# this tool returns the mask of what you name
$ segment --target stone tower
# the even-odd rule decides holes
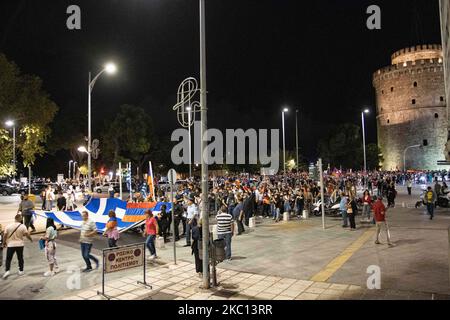
[[[373,74],[373,84],[376,91],[378,141],[382,154],[383,159],[382,166],[383,170],[403,170],[404,149],[414,145],[421,145],[421,147],[408,149],[405,156],[407,169],[439,170],[444,168],[437,165],[437,161],[446,159],[444,152],[447,139],[448,125],[445,93],[442,49],[440,45],[421,45],[404,49],[392,54],[392,65],[381,69]]]

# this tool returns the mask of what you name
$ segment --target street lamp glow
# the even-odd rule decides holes
[[[105,71],[109,74],[115,74],[117,71],[117,66],[113,63],[109,63],[105,65]]]
[[[365,113],[367,114],[371,112],[370,111],[369,109],[365,109],[364,112]]]
[[[191,105],[190,107],[189,105],[187,108],[186,106],[186,111],[191,111],[192,109]]]
[[[14,121],[10,120],[9,120],[5,122],[5,125],[9,127],[13,127],[14,125]]]
[[[80,146],[78,149],[79,152],[88,153],[88,152],[85,146]]]
[[[285,113],[289,111],[289,109],[288,108],[284,108],[283,111]]]

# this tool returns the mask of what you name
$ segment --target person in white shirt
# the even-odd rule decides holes
[[[7,279],[10,274],[11,260],[16,252],[18,260],[19,266],[19,274],[20,276],[24,275],[24,260],[23,256],[24,246],[24,237],[28,238],[31,242],[33,241],[27,230],[26,226],[22,222],[22,215],[18,214],[15,217],[15,222],[7,226],[4,235],[4,244],[7,248],[5,268],[5,274],[3,275],[3,279]]]
[[[196,204],[194,202],[195,200],[192,196],[188,198],[187,214],[186,219],[187,217],[186,226],[186,243],[185,247],[191,246],[191,235],[192,225],[194,220],[198,219],[198,208]]]
[[[52,187],[49,186],[47,191],[46,194],[46,210],[51,211],[52,211],[53,207],[53,202],[55,199],[55,195],[53,191]]]
[[[99,260],[90,253],[92,248],[94,238],[97,233],[96,225],[94,221],[89,219],[88,211],[83,211],[82,215],[83,221],[81,227],[80,240],[82,256],[86,264],[86,269],[83,270],[83,272],[89,272],[93,270],[90,260],[93,260],[96,266],[97,270],[99,266]]]

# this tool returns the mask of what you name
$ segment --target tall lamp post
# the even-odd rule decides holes
[[[361,112],[362,126],[363,145],[364,161],[364,174],[366,174],[367,170],[367,165],[366,152],[366,148],[365,129],[365,114],[367,114],[371,111],[369,109],[365,109],[365,110]]]
[[[185,108],[188,113],[188,120],[189,124],[188,128],[189,136],[188,140],[189,142],[189,147],[188,151],[189,155],[189,178],[192,178],[192,166],[191,143],[191,116],[192,108],[193,107],[189,106]]]
[[[70,181],[71,177],[71,171],[72,163],[75,161],[71,160],[70,160],[68,164],[68,178]]]
[[[286,159],[285,142],[285,113],[287,113],[289,111],[288,108],[284,108],[282,111],[282,122],[283,140],[283,174],[285,178],[286,176]]]
[[[5,125],[12,128],[13,136],[13,176],[15,180],[16,174],[16,143],[15,126],[15,122],[11,120],[9,120],[5,122]]]
[[[422,146],[420,144],[416,145],[410,146],[404,149],[403,158],[403,171],[407,172],[406,171],[406,152],[410,149],[415,148],[419,148]]]
[[[91,139],[92,141],[91,130],[91,97],[94,86],[99,77],[104,73],[112,74],[116,73],[117,69],[116,65],[112,63],[107,63],[104,67],[91,81],[91,74],[89,71],[89,75],[88,98],[88,144],[87,148],[88,160],[88,187],[90,191],[92,191],[91,180],[91,169],[92,163],[91,165],[92,146]]]
[[[85,146],[80,146],[78,149],[78,151],[84,153],[88,154],[88,160],[90,157],[90,153]],[[89,187],[90,185],[90,176],[88,179]]]
[[[206,142],[203,138],[207,131],[207,95],[206,62],[206,25],[205,0],[199,0],[200,40],[200,96],[201,118],[201,158],[202,184],[201,188],[202,192],[202,202],[201,206],[202,220],[202,231],[203,241],[202,245],[203,281],[203,288],[208,289],[210,285],[209,254],[208,246],[210,241],[209,226],[208,197],[208,165],[205,160],[203,151],[206,149]]]
[[[76,180],[76,169],[77,163],[78,162],[74,161],[73,166],[73,180]]]

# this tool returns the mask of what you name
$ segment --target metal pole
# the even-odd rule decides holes
[[[68,172],[68,178],[70,181],[71,177],[71,165],[73,161],[69,161]]]
[[[365,174],[367,170],[366,154],[366,150],[365,133],[365,121],[364,112],[361,113],[362,119],[362,127],[363,143],[364,161],[364,174]]]
[[[189,110],[188,117],[189,127],[188,132],[189,130],[189,150],[188,148],[189,156],[189,178],[193,177],[192,176],[192,166],[191,145],[191,110]]]
[[[91,94],[92,90],[91,79],[91,74],[89,71],[89,75],[88,96],[88,184],[89,192],[93,191],[92,190],[91,177],[91,169],[92,171],[91,164],[91,136]]]
[[[176,255],[176,249],[175,228],[174,209],[174,205],[173,188],[173,184],[171,181],[170,186],[171,199],[171,203],[172,209],[171,207],[172,219],[172,228],[173,246],[174,262],[175,266],[177,264]]]
[[[203,249],[202,253],[203,257],[202,264],[203,262],[203,289],[210,289],[209,253],[209,223],[208,200],[208,166],[205,160],[203,152],[206,148],[206,142],[203,138],[207,131],[207,99],[206,66],[206,41],[205,0],[199,0],[200,18],[200,88],[201,122],[201,160],[202,182],[202,206],[201,210],[202,220],[202,235]]]
[[[299,169],[299,155],[298,134],[298,114],[299,110],[297,108],[296,113],[296,152],[297,168],[297,173]]]
[[[30,196],[31,192],[31,173],[32,175],[31,169],[31,165],[28,165],[29,171],[29,176],[28,189],[28,193]]]
[[[325,216],[324,197],[324,189],[323,172],[322,163],[322,159],[320,158],[318,162],[320,178],[321,190],[321,201],[322,217],[322,221],[323,229],[325,229]]]
[[[75,161],[73,164],[73,175],[72,173],[73,177],[73,180],[76,180],[76,166],[77,162]]]
[[[123,200],[122,193],[123,193],[122,186],[122,169],[121,162],[119,162],[119,187],[120,199]]]
[[[282,122],[283,140],[283,172],[284,178],[286,175],[286,167],[285,150],[285,124],[284,115],[284,111],[282,111]]]
[[[16,175],[16,141],[15,126],[13,126],[13,175],[15,181]]]

